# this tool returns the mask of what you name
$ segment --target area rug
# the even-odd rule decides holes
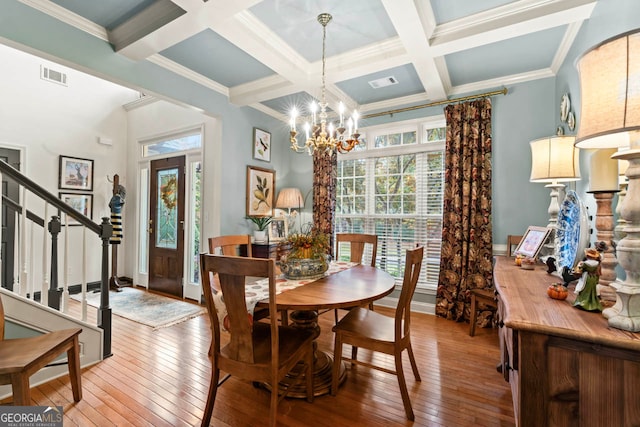
[[[114,314],[151,327],[155,329],[170,326],[196,317],[205,313],[206,309],[198,305],[189,303],[130,287],[123,287],[121,292],[110,291],[109,296],[109,304]],[[87,297],[87,304],[99,308],[101,293],[88,292]],[[81,301],[81,294],[75,294],[70,297],[77,301]]]

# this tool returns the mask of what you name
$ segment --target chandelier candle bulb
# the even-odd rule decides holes
[[[339,115],[339,127],[343,127],[344,119],[344,113],[345,109],[344,105],[342,101],[340,101],[338,105]]]
[[[316,123],[316,117],[317,105],[315,101],[313,101],[310,106],[310,107],[312,114],[312,123],[315,127]]]
[[[291,116],[291,131],[296,131],[296,122],[297,114],[297,110],[295,107],[292,109]]]

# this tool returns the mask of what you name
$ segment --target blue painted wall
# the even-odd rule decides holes
[[[135,62],[114,53],[108,44],[64,24],[14,0],[0,0],[0,36],[9,44],[130,87],[139,87],[152,94],[158,94],[195,106],[222,120],[223,160],[222,205],[222,232],[231,232],[244,212],[245,164],[266,165],[251,158],[251,130],[256,126],[272,132],[273,148],[271,167],[277,170],[277,187],[298,186],[306,193],[311,187],[312,163],[307,156],[290,152],[286,125],[250,108],[240,108],[230,105],[226,97],[212,90],[178,76],[147,61]],[[574,64],[577,57],[589,47],[613,35],[640,26],[640,2],[636,0],[599,0],[591,19],[583,25],[567,59],[556,77],[509,86],[509,95],[494,97],[493,130],[494,155],[493,202],[494,244],[505,244],[506,235],[524,231],[528,225],[546,225],[548,218],[549,191],[540,184],[529,184],[530,162],[529,140],[553,134],[559,122],[559,101],[562,93],[570,92],[578,125],[580,121],[578,76]],[[368,125],[442,113],[442,106],[367,121]],[[577,190],[582,192],[589,173],[583,160],[583,180],[577,184]],[[36,24],[27,26],[21,24],[20,16],[28,16]],[[228,228],[223,224],[235,224]]]

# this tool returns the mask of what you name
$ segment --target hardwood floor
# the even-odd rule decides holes
[[[414,381],[406,354],[404,364],[411,399],[415,414],[415,423],[406,420],[396,377],[361,366],[348,367],[348,376],[336,397],[322,396],[309,403],[302,399],[285,399],[279,404],[278,423],[284,426],[446,426],[515,426],[509,385],[495,369],[499,356],[497,330],[477,329],[475,338],[468,336],[468,323],[456,323],[429,315],[413,314],[412,335],[415,354],[423,382]],[[65,426],[198,426],[206,402],[211,364],[207,358],[210,336],[207,316],[203,315],[173,326],[156,330],[114,315],[113,356],[96,365],[84,369],[82,374],[83,400],[74,405],[68,377],[63,377],[32,389],[32,405],[63,405]],[[213,413],[212,426],[258,426],[267,424],[269,407],[268,392],[231,377],[219,390]],[[333,335],[330,331],[334,316],[330,313],[320,317],[322,332],[318,346],[326,349],[333,348]],[[393,358],[360,350],[359,356],[393,368]],[[390,309],[376,308],[380,312],[391,314]]]

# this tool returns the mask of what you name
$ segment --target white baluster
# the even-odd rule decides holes
[[[23,297],[30,293],[31,295],[31,299],[33,299],[33,292],[29,292],[30,285],[28,282],[26,250],[27,234],[27,192],[26,187],[22,186],[22,195],[21,199],[23,208],[22,213],[22,221],[20,224],[20,259],[21,263],[20,270],[20,278],[21,290],[24,292]]]
[[[35,300],[35,285],[33,282],[35,263],[31,262],[29,265],[29,275],[30,279],[27,284],[29,297],[31,300]],[[35,223],[31,221],[30,227],[30,231],[31,231],[30,235],[29,252],[29,259],[34,260],[34,251],[35,245],[34,241],[35,231]]]
[[[13,261],[13,292],[19,295],[24,297],[24,290],[19,280],[20,264],[20,250],[19,245],[20,239],[15,237],[17,232],[18,237],[20,237],[20,215],[16,210],[14,213],[14,237],[13,242],[7,242],[7,246],[12,243],[13,247],[13,252],[14,256]]]
[[[69,299],[69,293],[68,286],[69,282],[68,273],[69,268],[68,263],[68,251],[69,229],[68,227],[69,219],[67,214],[64,214],[64,244],[63,253],[64,259],[63,266],[64,264],[63,282],[62,309],[64,313],[68,313]]]
[[[82,320],[85,321],[87,320],[87,307],[86,294],[87,290],[86,269],[86,228],[87,227],[83,226],[82,241],[82,281],[81,285],[82,299]]]

